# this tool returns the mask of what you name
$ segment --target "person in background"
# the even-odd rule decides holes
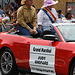
[[[9,11],[7,11],[4,13],[5,16],[2,20],[6,23],[4,24],[9,23],[10,23],[10,16]]]
[[[4,12],[9,11],[8,9],[9,8],[4,6],[3,9]]]
[[[71,13],[72,9],[70,8],[68,8],[67,11],[67,13]]]
[[[21,5],[21,0],[14,0],[15,2],[15,7],[19,8]]]
[[[17,23],[13,23],[13,28],[8,31],[8,33],[15,32],[17,31],[17,26],[18,24]]]
[[[17,10],[21,5],[21,0],[15,0],[15,5],[13,15],[13,28],[8,31],[8,33],[15,32],[17,31],[17,24],[18,26],[17,19]]]
[[[74,20],[71,15],[72,14],[68,12],[68,14],[67,12],[64,19],[62,19],[63,23],[72,23]]]
[[[1,4],[0,6],[0,16],[3,17],[2,14],[3,16],[4,12],[1,8]]]
[[[13,14],[13,23],[16,23],[17,19],[17,13],[15,11]]]
[[[0,4],[0,21],[1,23],[1,19],[6,16],[4,16],[4,11],[2,9]],[[2,25],[0,23],[0,33],[2,30]]]
[[[17,14],[18,7],[14,7],[14,12],[16,12]]]
[[[17,31],[17,25],[19,24],[16,23],[17,19],[17,14],[18,13],[14,12],[13,17],[13,28],[8,31],[8,33],[14,32]]]
[[[41,31],[37,28],[37,16],[35,8],[32,6],[33,2],[33,0],[22,0],[21,3],[23,6],[20,7],[17,12],[17,21],[19,24],[17,27],[17,29],[22,33],[20,34],[30,36],[31,34],[35,35],[39,33],[40,35]]]
[[[53,22],[54,23],[58,22],[58,16],[56,11],[55,8],[53,8],[54,5],[58,3],[58,1],[48,0],[44,0],[44,7],[43,5],[37,16],[38,17],[37,21],[38,19],[38,28],[39,26],[40,30],[44,31],[45,30],[50,30],[51,29],[50,25],[51,27]]]
[[[62,10],[60,9],[58,10],[57,11],[58,15],[59,16],[57,17],[63,19],[61,18],[66,17],[62,14]]]
[[[5,16],[2,20],[5,25],[7,23],[10,24],[10,16],[9,11],[6,11],[4,14]],[[3,28],[3,25],[2,28],[2,32],[7,32],[10,28],[10,26],[6,26],[6,29]]]
[[[13,2],[10,3],[10,8],[14,9],[15,5],[15,3]]]
[[[64,14],[63,16],[62,11],[60,8],[58,11],[57,9],[58,17],[58,23],[62,23],[62,21],[63,23],[62,18],[64,18]]]
[[[70,6],[67,10],[67,13],[71,13],[71,17],[74,18],[74,15],[72,13],[72,8]]]
[[[13,22],[13,14],[14,10],[15,9],[11,8],[9,9],[9,13],[11,17],[11,25]]]

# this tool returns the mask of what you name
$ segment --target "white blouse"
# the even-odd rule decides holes
[[[47,26],[47,27],[52,25],[52,23],[48,16],[47,17],[46,13],[42,10],[41,9],[37,15],[37,23],[38,25]],[[53,7],[51,11],[56,18],[56,22],[58,22],[58,16],[56,11]]]
[[[65,18],[62,18],[63,23],[75,23],[75,19],[73,18],[70,19],[72,20],[68,20],[64,17]]]

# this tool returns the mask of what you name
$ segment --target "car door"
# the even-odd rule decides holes
[[[57,42],[47,41],[46,43],[46,47],[44,42],[44,44],[39,45],[41,44],[36,45],[32,44],[30,46],[30,58],[29,62],[31,70],[31,72],[39,73],[42,74],[55,75],[56,75],[55,68],[55,62],[56,52],[59,48],[59,42]],[[39,41],[42,42],[43,43],[43,41]]]

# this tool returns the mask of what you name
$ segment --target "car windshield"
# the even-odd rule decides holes
[[[70,42],[75,42],[75,25],[61,25],[59,26],[58,27],[58,28],[62,35],[65,40],[65,41]]]

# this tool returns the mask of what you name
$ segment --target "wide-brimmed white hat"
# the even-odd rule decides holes
[[[21,5],[24,5],[26,0],[21,0]]]
[[[43,7],[51,6],[57,4],[58,2],[59,1],[48,0],[44,0],[44,4]]]

